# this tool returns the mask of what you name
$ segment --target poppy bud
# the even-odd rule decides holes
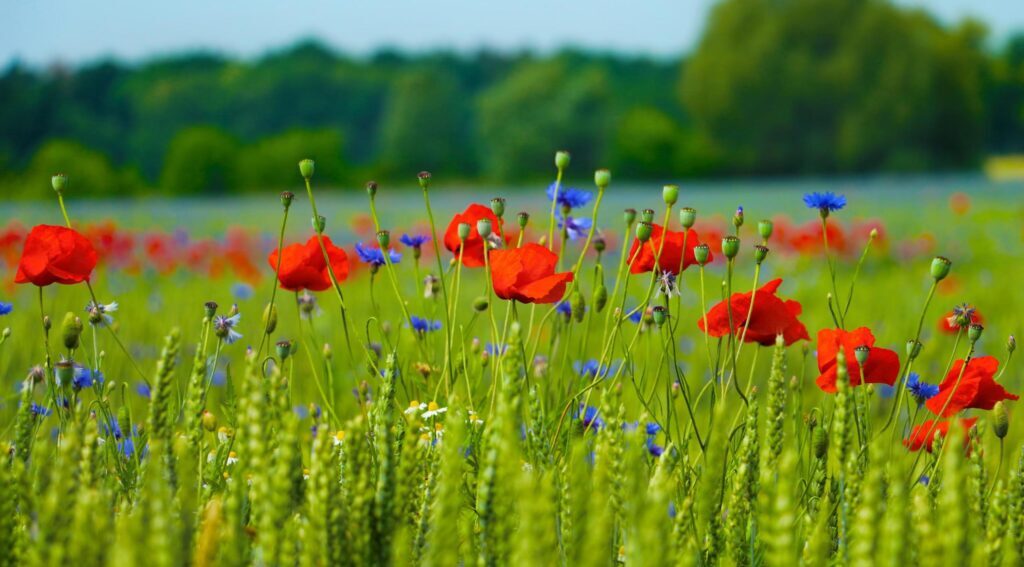
[[[593,244],[594,248],[596,252],[601,253],[606,249],[606,242],[604,238],[599,234],[594,237]]]
[[[653,229],[651,223],[645,221],[638,224],[636,230],[636,235],[637,239],[641,242],[646,242],[650,239]]]
[[[603,284],[599,284],[597,288],[595,289],[593,301],[595,310],[600,313],[606,305],[608,298],[608,293],[607,289]]]
[[[267,334],[273,333],[276,328],[278,317],[277,307],[271,303],[266,306],[263,315],[263,321],[266,335]]]
[[[389,231],[385,230],[379,230],[376,235],[378,244],[383,252],[388,249],[390,244],[390,235]]]
[[[994,432],[998,439],[1002,439],[1008,434],[1008,414],[1005,405],[1003,401],[998,401],[993,408],[993,426]]]
[[[732,220],[733,225],[737,228],[740,228],[744,223],[744,211],[742,206],[737,208],[737,209]]]
[[[530,218],[528,212],[520,212],[517,216],[518,225],[521,229],[525,229],[528,224]]]
[[[561,150],[556,152],[554,161],[557,169],[562,170],[566,169],[570,163],[570,152],[563,150]]]
[[[52,327],[52,322],[49,316],[47,315],[43,317],[43,323],[44,331],[48,333],[49,331]]]
[[[681,392],[681,386],[678,381],[674,381],[671,386],[671,394],[673,398],[678,398]]]
[[[594,178],[595,184],[598,188],[603,189],[607,187],[610,183],[611,179],[611,172],[607,169],[599,169],[595,171]]]
[[[488,306],[488,299],[482,296],[476,298],[473,303],[473,307],[476,312],[482,312],[487,310]]]
[[[865,345],[860,345],[855,348],[855,357],[859,365],[863,367],[868,360],[870,352],[870,348]]]
[[[206,318],[213,318],[216,313],[218,308],[218,304],[213,301],[209,301],[204,304],[204,313]]]
[[[941,256],[936,256],[932,262],[930,270],[932,276],[936,282],[940,281],[945,278],[949,274],[951,267],[951,260]]]
[[[54,367],[57,378],[59,382],[62,386],[66,386],[72,383],[74,375],[74,369],[73,362],[69,360],[62,360],[55,363]]]
[[[481,238],[485,240],[489,237],[492,232],[492,224],[490,220],[485,218],[482,218],[477,221],[477,230]]]
[[[467,223],[460,223],[457,228],[458,228],[458,236],[460,241],[464,241],[469,237],[471,230],[471,226]]]
[[[821,460],[826,457],[828,448],[828,436],[824,427],[818,427],[814,429],[812,440],[812,444],[815,456],[817,459]]]
[[[300,173],[304,179],[310,180],[314,174],[315,168],[315,162],[311,159],[304,159],[299,162],[299,167]]]
[[[201,415],[201,424],[204,429],[209,432],[214,432],[217,428],[217,419],[215,415],[211,412],[207,410],[204,410]]]
[[[365,186],[367,194],[370,198],[374,198],[376,194],[378,189],[378,185],[376,181],[368,181]]]
[[[284,361],[291,355],[292,345],[291,341],[287,340],[282,340],[277,342],[275,346],[276,350],[278,356],[282,362]]]
[[[767,241],[771,236],[773,232],[773,225],[772,221],[768,220],[763,220],[758,223],[758,231],[763,240]]]
[[[655,306],[652,311],[652,316],[654,323],[658,325],[659,327],[663,326],[667,318],[667,312],[664,306]]]
[[[71,350],[77,349],[79,345],[80,337],[84,327],[82,321],[73,312],[67,312],[63,320],[61,329],[64,347]]]
[[[756,245],[755,248],[754,256],[756,264],[760,265],[764,261],[768,254],[769,250],[766,246],[760,245]]]
[[[317,234],[321,234],[324,232],[326,225],[326,219],[323,215],[319,215],[312,219],[312,225]]]
[[[471,353],[476,354],[480,352],[481,348],[481,344],[479,338],[472,338],[470,345],[470,349]]]
[[[912,339],[907,341],[906,346],[906,352],[908,359],[912,360],[917,358],[920,353],[922,346],[922,344],[918,341]]]
[[[585,302],[581,293],[577,290],[570,295],[570,306],[573,319],[578,322],[582,322],[585,312]]]
[[[694,254],[695,260],[700,266],[704,266],[708,261],[710,254],[710,249],[708,244],[701,244],[694,247]]]
[[[968,330],[968,338],[972,343],[976,342],[981,338],[984,328],[982,325],[974,323],[976,324],[971,324]]]
[[[653,209],[647,208],[641,211],[641,222],[652,223],[654,220],[654,216],[655,212]]]
[[[326,360],[331,360],[333,357],[333,352],[331,347],[329,343],[324,343],[322,351],[323,355]]]
[[[697,212],[694,208],[688,207],[684,207],[679,211],[680,224],[686,229],[691,228],[695,223]]]
[[[419,185],[423,190],[427,190],[429,186],[431,179],[431,173],[427,171],[421,171],[417,176]]]
[[[679,187],[676,185],[665,185],[663,188],[663,200],[665,204],[670,206],[675,204],[678,200],[679,191]]]
[[[869,238],[873,240],[874,239],[878,237],[879,233],[878,229],[873,227],[869,233]]]
[[[628,208],[624,210],[623,217],[624,221],[627,225],[631,225],[636,220],[637,212],[634,208]]]
[[[500,197],[493,197],[490,202],[490,206],[492,211],[499,219],[503,218],[505,210],[505,199]]]
[[[1008,353],[1011,353],[1015,351],[1016,345],[1016,341],[1014,335],[1010,335],[1008,338],[1007,343],[1007,349]]]
[[[722,251],[725,256],[730,259],[733,259],[738,253],[740,245],[740,239],[734,236],[727,236],[722,238]]]
[[[285,191],[280,194],[280,200],[283,207],[287,210],[290,206],[294,198],[294,193],[289,191]]]
[[[57,194],[61,195],[67,184],[68,179],[66,174],[59,173],[52,176],[51,181],[52,187]]]

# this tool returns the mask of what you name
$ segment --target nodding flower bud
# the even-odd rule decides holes
[[[290,206],[294,198],[294,193],[287,191],[283,191],[280,195],[280,200],[283,207],[287,210]]]
[[[663,326],[667,319],[667,311],[664,306],[659,306],[654,307],[652,311],[652,316],[654,323],[660,327]]]
[[[607,288],[603,284],[599,284],[594,293],[593,302],[595,311],[600,313],[607,304],[608,296]]]
[[[737,228],[741,227],[744,223],[744,211],[742,206],[739,206],[736,211],[733,217],[732,221],[733,225]]]
[[[1016,346],[1016,341],[1014,335],[1009,335],[1007,342],[1007,349],[1008,353],[1014,353]]]
[[[62,194],[67,184],[68,179],[67,175],[62,173],[58,173],[51,177],[51,185],[54,190],[58,195]]]
[[[204,410],[201,415],[201,424],[204,429],[209,432],[216,431],[217,427],[217,419],[215,415],[211,412],[207,410]]]
[[[610,185],[611,177],[611,172],[607,169],[599,169],[595,171],[594,177],[595,183],[598,188],[603,189]]]
[[[277,342],[275,346],[277,354],[281,361],[283,362],[291,355],[292,351],[292,344],[290,340],[282,340]]]
[[[72,360],[62,360],[55,363],[54,367],[56,376],[60,384],[63,386],[72,385],[74,374],[74,366]]]
[[[628,225],[632,225],[635,221],[637,216],[637,211],[632,208],[628,208],[624,210],[623,215],[624,222]]]
[[[492,211],[499,219],[503,218],[505,210],[505,199],[500,197],[493,197],[490,202],[490,206]]]
[[[650,238],[653,232],[653,228],[650,222],[645,221],[638,224],[636,230],[636,235],[637,239],[641,242],[647,242]]]
[[[697,212],[693,207],[685,207],[680,210],[679,215],[680,223],[685,229],[689,229],[695,224]]]
[[[859,365],[862,367],[865,365],[868,360],[870,353],[870,348],[866,345],[860,345],[855,348],[855,357]]]
[[[969,326],[968,331],[968,338],[972,343],[976,342],[981,338],[984,328],[982,325],[976,323]]]
[[[204,314],[206,318],[212,319],[216,313],[218,308],[218,304],[213,301],[209,301],[204,304]]]
[[[467,223],[460,223],[457,228],[458,238],[459,236],[460,241],[465,241],[469,237],[471,230],[471,226]]]
[[[272,303],[267,305],[264,311],[263,316],[264,329],[266,334],[270,334],[275,331],[278,320],[278,314],[276,306]]]
[[[323,215],[319,215],[311,219],[313,227],[317,234],[321,234],[324,232],[326,225],[326,219]]]
[[[873,240],[879,236],[879,232],[877,228],[872,228],[870,232],[869,233],[869,238]]]
[[[740,238],[733,236],[725,236],[722,240],[722,252],[727,258],[732,259],[738,254],[740,246]]]
[[[489,305],[488,299],[483,296],[476,298],[473,303],[473,309],[477,312],[483,312],[487,310]]]
[[[764,261],[768,254],[769,248],[760,244],[755,246],[754,256],[756,264],[760,265]]]
[[[481,238],[485,240],[491,235],[492,231],[492,225],[490,220],[485,218],[477,220],[477,230]]]
[[[569,166],[571,157],[569,152],[564,150],[556,151],[554,162],[557,169],[561,170],[565,170]]]
[[[679,192],[679,188],[677,185],[672,184],[663,186],[663,200],[666,205],[674,205],[678,200]]]
[[[376,181],[367,181],[365,188],[367,194],[371,199],[375,197],[378,189],[378,185]]]
[[[695,260],[700,266],[704,266],[708,261],[710,254],[710,248],[708,244],[704,243],[698,245],[694,247],[694,256]]]
[[[1008,419],[1008,413],[1003,401],[998,401],[993,408],[993,426],[994,432],[998,439],[1002,439],[1007,435],[1009,426]]]
[[[527,212],[519,212],[517,215],[517,219],[518,225],[521,229],[525,229],[528,224],[530,216]]]
[[[761,220],[758,224],[758,232],[762,239],[766,241],[770,238],[773,232],[773,225],[772,221],[768,220]]]
[[[654,217],[655,211],[652,209],[648,208],[641,211],[641,218],[640,216],[642,222],[651,223],[654,221]]]
[[[598,234],[593,237],[593,245],[596,252],[601,253],[606,249],[606,242],[602,235]]]
[[[429,186],[431,179],[431,173],[427,171],[420,171],[417,176],[418,182],[420,186],[423,190],[427,190]]]
[[[315,170],[315,162],[311,159],[304,159],[299,162],[299,167],[300,173],[304,179],[310,179],[313,177]]]
[[[917,358],[921,352],[922,346],[922,342],[915,340],[911,339],[906,342],[906,352],[908,359],[912,360]]]
[[[572,318],[577,322],[582,322],[584,317],[586,308],[585,301],[581,293],[577,290],[574,290],[570,297],[570,305]]]
[[[815,427],[812,437],[812,445],[815,456],[818,460],[823,460],[827,455],[829,442],[827,432],[823,426]]]
[[[932,276],[936,282],[940,281],[946,277],[947,277],[950,271],[952,262],[947,258],[940,256],[936,256],[932,262],[930,270]]]
[[[84,327],[81,319],[71,312],[67,312],[63,320],[61,329],[64,347],[71,350],[77,349],[79,345],[80,337]]]
[[[390,235],[389,231],[385,230],[379,230],[376,235],[377,241],[382,251],[387,250],[390,244]]]

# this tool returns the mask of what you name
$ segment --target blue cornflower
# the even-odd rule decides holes
[[[597,408],[590,406],[586,406],[581,403],[575,413],[574,418],[579,419],[584,428],[589,430],[596,431],[602,428],[605,424],[603,420],[600,416]]]
[[[664,447],[659,445],[655,443],[653,435],[646,440],[645,445],[652,456],[656,457],[660,457],[664,452]]]
[[[91,387],[97,383],[102,385],[104,381],[104,377],[101,371],[93,371],[86,367],[75,364],[74,369],[72,384],[75,389],[78,390]]]
[[[920,376],[915,372],[911,372],[908,376],[906,386],[910,393],[917,401],[919,406],[929,399],[933,397],[939,393],[939,386],[934,384],[927,383],[920,380]]]
[[[658,434],[661,430],[660,425],[654,422],[648,422],[645,427],[645,431],[648,436],[653,436]]]
[[[0,302],[0,316],[6,315],[10,314],[13,310],[13,304],[6,302]]]
[[[309,408],[302,404],[293,406],[293,411],[299,419],[306,419],[309,415]]]
[[[485,348],[485,352],[489,355],[494,356],[497,354],[503,354],[507,349],[507,345],[495,345],[491,343],[486,343]]]
[[[30,412],[35,416],[42,417],[46,417],[52,414],[52,410],[48,408],[33,402],[30,407]]]
[[[568,301],[560,301],[556,306],[556,312],[568,318],[571,316],[572,312],[571,306]]]
[[[217,370],[212,373],[210,384],[213,386],[224,386],[227,380],[225,371],[221,370]]]
[[[400,242],[407,246],[414,248],[420,248],[422,245],[430,240],[430,236],[424,235],[412,235],[404,234],[399,238]]]
[[[586,237],[591,229],[592,221],[586,218],[575,218],[571,216],[564,216],[560,213],[556,213],[556,217],[558,221],[558,227],[560,230],[564,229],[567,237],[570,241]]]
[[[923,475],[923,474],[919,477],[918,482],[924,486],[928,486],[930,482],[930,477],[927,475]]]
[[[613,369],[614,365],[601,365],[597,359],[590,359],[584,362],[578,361],[574,362],[573,367],[576,372],[582,377],[598,377],[605,378]]]
[[[845,196],[836,194],[832,192],[814,192],[803,195],[803,201],[808,208],[817,209],[825,216],[830,212],[839,210],[845,207],[847,202]]]
[[[231,286],[231,293],[234,298],[241,301],[247,300],[253,297],[254,293],[252,286],[242,282],[237,282]]]
[[[423,334],[429,331],[435,331],[441,329],[442,325],[441,321],[437,320],[433,321],[413,315],[410,318],[412,328],[415,332]]]
[[[579,189],[562,186],[558,187],[557,202],[563,209],[571,209],[585,206],[591,199],[593,195],[591,192]],[[552,183],[547,190],[547,195],[549,200],[555,200],[556,183]]]
[[[240,320],[240,312],[229,317],[221,315],[214,317],[213,324],[216,335],[228,344],[231,344],[242,338],[241,334],[234,330],[234,327],[237,326]]]
[[[147,399],[151,397],[151,387],[144,382],[139,381],[135,385],[135,392],[142,397],[147,398]]]
[[[378,267],[385,265],[386,261],[381,249],[362,245],[361,243],[356,243],[355,247],[357,254],[362,262]],[[392,264],[398,263],[401,259],[402,255],[394,250],[389,248],[389,259]]]
[[[123,432],[116,417],[111,417],[110,422],[102,424],[102,429],[107,436],[112,436],[114,439],[119,440],[123,437]]]
[[[630,313],[628,317],[631,322],[637,324],[641,323],[643,316],[643,309],[631,309],[626,312]]]

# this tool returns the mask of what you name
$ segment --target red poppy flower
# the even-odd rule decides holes
[[[39,225],[33,228],[26,238],[22,254],[18,266],[15,283],[30,283],[41,287],[55,283],[64,284],[75,284],[87,280],[98,262],[98,254],[89,240],[75,230],[59,226]]]
[[[660,271],[675,274],[679,274],[681,259],[683,269],[696,263],[693,249],[701,243],[696,230],[690,229],[685,233],[678,231],[664,230],[661,225],[653,224],[651,236],[641,247],[641,243],[635,239],[629,252],[630,263],[630,273],[635,274],[649,272],[655,267],[655,257]],[[714,257],[709,253],[709,262]],[[686,248],[684,254],[684,239]]]
[[[501,228],[499,220],[489,207],[474,203],[469,205],[463,213],[456,214],[448,226],[444,236],[444,246],[458,258],[459,256],[460,241],[458,233],[458,226],[462,223],[467,223],[470,227],[470,233],[464,244],[465,248],[462,254],[463,265],[470,268],[481,267],[485,266],[484,251],[484,242],[477,229],[477,222],[485,218],[491,221],[492,229],[495,234],[501,235]]]
[[[824,329],[818,332],[817,356],[820,375],[817,379],[818,386],[827,393],[836,393],[837,357],[841,346],[845,355],[850,384],[854,386],[861,385],[862,373],[864,382],[893,385],[899,373],[900,366],[898,354],[892,350],[874,347],[875,338],[869,328],[863,327],[849,332],[839,329]],[[860,346],[869,346],[869,355],[862,372],[856,358],[855,349]]]
[[[983,356],[971,359],[961,377],[961,371],[964,367],[964,359],[955,362],[944,380],[939,386],[939,393],[931,398],[926,403],[927,408],[937,415],[941,412],[941,417],[947,417],[969,408],[992,409],[999,400],[1016,400],[1020,397],[1010,393],[993,379],[999,365],[998,360],[992,356]]]
[[[540,244],[529,243],[519,248],[501,249],[492,250],[490,256],[492,283],[495,293],[502,299],[518,301],[524,303],[553,303],[562,299],[567,283],[573,280],[573,272],[554,273],[558,256]]]
[[[286,246],[283,250],[278,278],[281,288],[291,291],[298,291],[304,289],[315,291],[324,291],[332,285],[323,254],[315,234],[304,244],[296,243]],[[329,237],[324,235],[323,239],[334,274],[338,281],[345,281],[349,272],[349,264],[346,252],[332,243]],[[274,250],[268,257],[268,262],[272,269],[277,269],[278,251]]]
[[[712,307],[707,314],[707,330],[703,316],[698,321],[698,328],[713,337],[728,336],[730,327],[728,310],[732,311],[733,327],[736,331],[737,336],[744,336],[744,342],[755,342],[765,346],[774,344],[777,335],[782,334],[787,346],[801,339],[809,340],[807,329],[797,318],[802,312],[801,304],[793,300],[784,300],[776,296],[776,292],[783,280],[775,279],[765,284],[754,293],[752,313],[750,309],[752,293],[734,293],[729,300],[729,309],[724,301]],[[746,317],[750,313],[749,321]]]
[[[955,335],[960,331],[960,327],[956,323],[957,318],[954,311],[950,311],[939,319],[937,327],[939,331],[946,334]],[[984,321],[983,316],[977,310],[972,310],[968,325],[973,324],[983,325]]]
[[[932,449],[936,435],[945,438],[952,422],[949,420],[940,421],[936,426],[934,420],[927,420],[920,425],[913,428],[908,438],[903,440],[903,444],[911,451],[917,451],[924,447],[928,452],[932,452]],[[965,431],[969,430],[974,425],[978,418],[977,417],[966,419],[961,419],[960,423]],[[969,438],[965,436],[965,446],[969,444]]]

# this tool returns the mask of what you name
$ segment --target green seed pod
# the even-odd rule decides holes
[[[633,222],[635,222],[637,215],[637,210],[632,208],[624,209],[623,216],[624,222],[628,225],[632,225]]]
[[[376,195],[378,188],[378,182],[370,180],[366,183],[365,187],[367,195],[372,199]]]
[[[710,248],[708,244],[700,244],[694,248],[694,254],[695,260],[700,266],[704,266],[708,261],[710,257]]]
[[[683,207],[679,213],[680,223],[685,229],[689,229],[695,224],[697,212],[694,208],[688,207]]]
[[[583,320],[585,312],[585,302],[581,293],[577,290],[571,294],[570,301],[570,305],[572,317],[576,322],[580,322]]]
[[[636,230],[636,235],[637,239],[641,242],[647,242],[650,238],[653,231],[653,228],[650,222],[645,221],[638,224]]]
[[[206,318],[211,319],[215,316],[218,308],[218,304],[213,301],[209,301],[204,304],[204,314]]]
[[[602,283],[595,289],[593,301],[595,311],[600,313],[607,304],[608,296],[607,288]]]
[[[420,186],[424,191],[428,189],[432,177],[430,172],[426,171],[421,171],[417,176],[418,182]]]
[[[948,276],[952,264],[950,260],[941,256],[936,256],[932,262],[930,270],[932,276],[936,282],[940,281]]]
[[[993,430],[998,439],[1003,439],[1007,435],[1009,426],[1008,419],[1008,413],[1005,405],[1003,401],[998,401],[993,408]]]
[[[289,340],[282,340],[277,342],[275,346],[277,354],[281,361],[284,362],[292,353],[293,343]]]
[[[263,313],[263,322],[266,335],[267,334],[273,333],[276,328],[278,320],[278,312],[276,306],[273,304],[268,304]]]
[[[654,220],[655,210],[648,208],[641,210],[641,217],[640,215],[641,222],[652,223]]]
[[[477,220],[477,230],[482,239],[487,239],[492,232],[492,224],[490,220],[485,218]]]
[[[595,171],[594,180],[596,186],[602,189],[606,188],[610,184],[611,178],[611,172],[607,169],[599,169]]]
[[[290,206],[294,198],[294,193],[287,191],[283,191],[280,195],[280,200],[283,207],[287,210]]]
[[[678,200],[679,192],[679,187],[676,185],[665,185],[663,188],[663,200],[665,204],[670,206],[675,204]]]
[[[756,264],[760,265],[764,261],[768,254],[769,250],[766,246],[760,245],[756,245],[755,248],[754,256]]]
[[[476,298],[473,303],[473,309],[477,312],[483,312],[487,310],[489,305],[488,300],[486,297],[481,296]]]
[[[734,258],[738,253],[740,245],[740,239],[734,236],[727,236],[722,239],[722,251],[725,256],[730,259]]]
[[[304,179],[310,179],[313,177],[315,170],[315,162],[311,159],[304,159],[299,162],[299,167],[300,173]]]
[[[971,324],[968,330],[968,338],[972,343],[976,342],[981,338],[984,328],[982,325],[975,323],[976,324]]]
[[[655,306],[652,311],[652,316],[654,323],[660,327],[664,325],[667,319],[667,311],[664,306]]]
[[[64,347],[70,350],[78,349],[80,337],[84,327],[81,319],[71,312],[68,312],[64,317],[61,329]]]
[[[593,245],[596,252],[601,253],[605,251],[606,247],[606,241],[600,234],[596,234],[593,239]]]
[[[759,222],[758,225],[758,232],[761,237],[766,241],[770,238],[773,232],[773,225],[772,221],[766,219]]]
[[[57,194],[61,195],[67,185],[68,177],[64,173],[59,173],[51,176],[51,183],[52,187]]]
[[[554,161],[557,169],[561,170],[565,170],[569,165],[571,160],[570,152],[563,150],[561,150],[556,152]]]
[[[389,247],[390,243],[390,235],[389,231],[385,230],[379,230],[376,235],[377,241],[382,251],[386,251]]]
[[[517,218],[518,226],[523,230],[528,224],[530,216],[527,212],[519,212]]]
[[[69,360],[62,360],[54,363],[54,368],[56,376],[62,386],[70,385],[73,381],[74,375],[74,369],[73,362]]]
[[[493,197],[490,202],[490,206],[492,211],[499,219],[503,218],[505,210],[505,199],[500,197]]]
[[[859,365],[862,367],[867,363],[869,357],[870,351],[870,347],[864,345],[860,345],[855,348],[855,357]]]
[[[467,223],[460,223],[457,228],[458,228],[458,236],[461,241],[465,241],[469,236],[471,232],[471,226]]]

